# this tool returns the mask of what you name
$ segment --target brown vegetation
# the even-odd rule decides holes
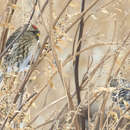
[[[121,110],[117,104],[112,102],[111,98],[111,94],[113,90],[109,85],[111,77],[117,78],[118,77],[122,77],[130,81],[130,45],[129,41],[130,33],[130,1],[126,0],[66,0],[0,0],[0,52],[1,50],[0,59],[6,53],[8,48],[5,48],[5,44],[9,35],[20,26],[26,23],[32,23],[37,25],[41,32],[40,37],[41,46],[42,46],[38,60],[31,67],[24,76],[22,72],[16,76],[12,75],[2,81],[0,85],[0,126],[1,130],[9,130],[13,129],[20,130],[99,130],[107,130],[130,129],[130,106],[128,106],[126,110]],[[46,43],[51,44],[52,51],[45,54],[44,49]]]

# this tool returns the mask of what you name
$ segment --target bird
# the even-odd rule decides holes
[[[39,40],[40,32],[37,26],[33,24],[29,24],[29,26],[26,24],[24,24],[24,25],[20,27],[10,35],[7,41],[5,46],[6,48],[10,45],[9,49],[8,50],[2,58],[1,63],[2,72],[6,74],[17,73],[22,72],[30,68],[31,61],[36,59],[38,55],[40,48],[40,42]],[[10,43],[12,43],[14,39],[16,39],[14,43],[12,44]],[[28,26],[28,27],[24,32],[23,30]],[[18,39],[17,37],[20,35],[20,36]]]
[[[116,88],[112,91],[111,98],[112,96],[112,101],[116,103],[117,103],[117,104],[122,110],[126,110],[128,104],[129,107],[130,103],[130,82],[128,81],[124,78],[118,78],[120,79],[116,78],[113,78],[115,79],[111,79],[110,83],[110,87]]]

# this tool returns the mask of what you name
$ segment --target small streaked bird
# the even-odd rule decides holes
[[[30,24],[25,32],[23,32],[21,36],[16,40],[8,50],[4,56],[2,58],[1,64],[2,68],[2,72],[5,74],[18,73],[27,70],[29,68],[30,64],[31,61],[37,58],[40,49],[40,45],[39,38],[40,32],[36,26],[32,24]],[[6,43],[6,47],[12,43],[12,41],[18,37],[25,28],[28,25],[26,24],[21,27],[18,28],[8,39]]]
[[[117,103],[122,110],[124,110],[128,107],[126,106],[130,106],[130,82],[125,79],[121,78],[122,79],[112,79],[110,82],[110,87],[114,87],[115,88],[112,92],[112,98],[113,102]]]

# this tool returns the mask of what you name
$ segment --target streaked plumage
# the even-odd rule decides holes
[[[126,110],[126,105],[130,105],[130,81],[129,83],[126,79],[120,78],[122,79],[112,79],[110,82],[110,87],[112,87],[117,88],[113,90],[112,95],[112,100],[117,103],[120,107],[120,108],[124,110],[125,108]]]
[[[25,70],[29,68],[29,65],[32,59],[37,57],[39,49],[39,33],[40,33],[37,27],[33,25],[30,25],[27,30],[22,34],[20,38],[18,38],[14,44],[10,47],[7,53],[3,56],[1,66],[2,64],[3,71],[6,73],[16,72],[20,72]],[[7,41],[6,46],[6,47],[22,32],[26,25],[23,25],[25,26],[19,28],[11,35]]]

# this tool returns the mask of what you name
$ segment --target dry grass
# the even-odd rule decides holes
[[[113,103],[111,99],[112,88],[110,88],[109,83],[111,77],[123,77],[129,81],[130,81],[130,45],[129,41],[130,33],[130,17],[129,13],[130,1],[126,0],[121,1],[119,0],[95,0],[91,1],[89,0],[85,3],[85,7],[81,9],[81,4],[84,0],[38,0],[35,7],[35,0],[23,0],[19,1],[15,0],[0,0],[0,45],[1,57],[6,53],[5,44],[8,37],[15,29],[24,24],[30,22],[37,25],[39,28],[41,33],[40,40],[42,46],[38,60],[31,67],[24,77],[22,73],[15,76],[11,76],[3,81],[0,85],[0,125],[1,129],[9,130],[13,129],[20,130],[94,130],[107,130],[130,129],[130,112],[129,107],[124,111],[119,108],[116,103]],[[47,54],[44,51],[45,43],[49,43],[51,45],[52,51]]]

